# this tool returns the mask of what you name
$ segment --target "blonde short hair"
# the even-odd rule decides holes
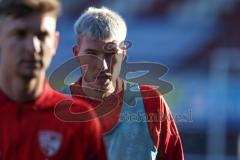
[[[120,42],[124,41],[126,37],[127,31],[126,23],[125,22],[121,16],[115,12],[105,7],[100,8],[90,7],[76,20],[76,21],[74,25],[74,30],[78,40],[80,40],[82,37],[87,36],[103,40],[110,39],[116,40]]]

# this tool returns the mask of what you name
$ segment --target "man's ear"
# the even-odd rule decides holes
[[[76,58],[79,54],[79,49],[78,45],[74,45],[72,48],[73,54]]]

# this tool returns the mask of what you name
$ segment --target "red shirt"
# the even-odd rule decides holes
[[[152,87],[148,86],[140,85],[141,94],[142,96],[145,109],[147,116],[155,118],[148,121],[148,129],[154,143],[158,150],[157,160],[183,160],[184,158],[182,145],[180,137],[175,123],[172,116],[169,108],[167,104],[164,99],[157,90]],[[114,96],[110,96],[100,102],[85,96],[81,88],[81,80],[80,80],[70,87],[72,93],[74,97],[81,99],[89,103],[96,108],[96,107],[101,108],[102,106],[102,110],[108,110],[108,112],[101,112],[101,109],[99,109],[101,114],[98,115],[104,132],[105,133],[113,128],[118,122],[120,114],[123,101],[123,85],[122,80],[117,80],[117,85]],[[107,108],[108,106],[112,106],[112,108]],[[115,98],[118,100],[112,100]]]
[[[43,94],[35,100],[25,103],[17,103],[11,100],[1,91],[0,92],[0,160],[31,160],[74,160],[105,160],[106,156],[99,123],[97,119],[85,122],[65,122],[54,114],[54,107],[60,102],[67,99],[68,101],[73,102],[70,98],[62,95],[52,90],[46,82],[44,89]],[[72,106],[75,110],[82,111],[90,109],[86,103],[79,101],[75,101]],[[60,106],[69,109],[69,106]],[[96,116],[91,113],[92,118]]]

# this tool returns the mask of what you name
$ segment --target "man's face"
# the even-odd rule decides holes
[[[11,78],[16,77],[20,77],[29,79],[33,78],[37,78],[40,76],[45,76],[45,72],[51,61],[52,57],[55,53],[57,47],[59,34],[55,31],[56,27],[56,18],[47,14],[33,14],[28,16],[19,18],[7,17],[3,17],[3,20],[0,24],[1,25],[0,32],[0,69],[1,73],[10,76]]]
[[[99,40],[94,38],[88,37],[84,36],[86,37],[81,38],[81,39],[78,45],[74,46],[73,50],[74,54],[79,60],[80,62],[84,80],[88,83],[88,87],[99,90],[106,91],[114,84],[115,84],[119,76],[123,59],[125,55],[125,50],[118,47],[117,42],[114,42],[114,47],[110,51],[106,49],[110,46],[113,47],[113,40]]]

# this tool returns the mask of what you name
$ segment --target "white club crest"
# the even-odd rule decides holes
[[[45,156],[50,157],[54,155],[59,149],[61,144],[62,139],[62,135],[60,133],[52,131],[47,130],[45,131],[40,131],[39,134],[39,141],[41,149],[41,150]]]

